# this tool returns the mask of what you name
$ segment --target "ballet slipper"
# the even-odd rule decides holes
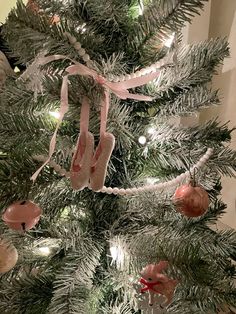
[[[70,174],[71,185],[73,189],[77,190],[81,190],[88,186],[91,169],[91,164],[93,156],[94,150],[94,137],[92,133],[88,132],[82,132],[79,136],[78,141],[77,139],[76,149],[72,159]]]
[[[107,168],[111,155],[115,145],[115,138],[113,134],[109,133],[105,133],[101,135],[99,144],[94,155],[91,169],[90,180],[90,188],[94,191],[99,191],[103,188],[106,176]]]

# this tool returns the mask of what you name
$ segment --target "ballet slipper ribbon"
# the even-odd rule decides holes
[[[118,98],[123,99],[133,99],[143,101],[152,101],[154,98],[140,94],[133,94],[128,91],[129,88],[133,88],[141,86],[146,84],[152,81],[158,77],[160,73],[160,71],[153,72],[136,78],[132,78],[121,82],[110,82],[100,75],[94,70],[90,68],[63,55],[51,55],[53,56],[43,57],[39,59],[39,65],[45,65],[51,62],[58,60],[69,60],[75,64],[69,66],[64,70],[68,73],[63,77],[63,80],[61,90],[61,100],[59,112],[59,118],[53,135],[50,142],[49,150],[49,154],[47,159],[41,167],[31,176],[31,180],[34,182],[41,171],[49,162],[54,152],[56,144],[56,139],[57,133],[65,115],[68,110],[68,77],[76,75],[87,76],[92,77],[97,83],[102,85],[105,89],[104,98],[102,101],[101,124],[101,128],[100,132],[105,132],[104,129],[106,126],[106,120],[109,104],[109,95],[108,91],[113,92]]]

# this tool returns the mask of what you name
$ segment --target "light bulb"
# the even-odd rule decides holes
[[[169,37],[164,43],[165,46],[169,48],[170,48],[172,44],[175,37],[175,33],[172,33]]]
[[[144,145],[145,144],[147,140],[145,136],[140,136],[138,140],[141,145]]]
[[[60,117],[60,113],[55,111],[56,112],[50,111],[49,110],[49,114],[53,117],[57,119],[61,118]]]
[[[155,133],[156,129],[154,127],[150,127],[149,129],[148,127],[147,133],[151,135],[153,135]]]
[[[146,179],[147,183],[147,184],[152,185],[156,184],[159,180],[158,178],[150,177]]]
[[[139,15],[143,15],[144,9],[143,1],[141,0],[139,2]]]
[[[84,24],[80,25],[77,27],[75,29],[83,34],[87,29],[86,26],[85,22]]]
[[[121,246],[111,246],[110,249],[110,251],[113,262],[116,262],[118,266],[119,265],[123,265],[124,261],[125,254],[124,253],[123,248],[122,250]]]
[[[50,250],[49,247],[42,247],[38,248],[38,249],[41,255],[46,256],[48,256],[50,254]]]

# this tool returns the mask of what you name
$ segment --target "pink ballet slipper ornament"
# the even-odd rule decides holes
[[[82,190],[86,187],[88,186],[91,169],[91,161],[93,156],[94,150],[94,137],[92,133],[88,132],[80,133],[77,143],[75,152],[73,156],[71,165],[70,174],[71,185],[73,189],[78,190]]]
[[[30,201],[19,201],[14,203],[7,208],[2,216],[3,221],[8,225],[11,229],[19,231],[26,231],[34,227],[38,222],[40,218],[42,212],[41,208],[37,206],[37,205]]]
[[[149,304],[151,307],[154,303],[154,298],[155,294],[160,294],[166,297],[166,305],[170,304],[172,300],[176,285],[177,285],[178,281],[169,278],[165,275],[160,272],[164,271],[168,266],[168,262],[164,261],[162,261],[157,264],[152,264],[148,265],[142,270],[141,274],[142,278],[140,279],[140,283],[145,286],[141,289],[141,293],[148,291],[149,295]]]
[[[76,146],[75,152],[73,156],[70,171],[70,179],[72,188],[76,190],[82,190],[88,186],[91,170],[91,165],[94,152],[94,138],[93,134],[88,131],[89,123],[89,119],[90,105],[87,97],[84,97],[82,103],[81,107],[80,122],[80,134]]]
[[[103,188],[106,176],[107,169],[110,158],[115,145],[115,138],[113,134],[109,133],[103,133],[105,134],[101,135],[100,141],[93,158],[91,171],[90,180],[90,188],[94,191],[99,191]]]

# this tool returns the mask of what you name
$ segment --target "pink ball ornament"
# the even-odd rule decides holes
[[[26,231],[34,227],[38,222],[40,218],[42,212],[41,208],[37,206],[37,205],[30,201],[17,201],[8,207],[5,211],[2,217],[3,220],[11,229],[19,231]]]
[[[16,265],[18,258],[18,254],[16,248],[11,244],[3,240],[0,240],[0,272],[1,274],[5,273],[9,271]]]
[[[198,217],[204,214],[207,210],[209,206],[209,198],[208,194],[202,187],[198,186],[194,186],[190,184],[183,185],[176,189],[174,196],[174,201],[176,205],[177,210],[184,215],[188,217]]]

